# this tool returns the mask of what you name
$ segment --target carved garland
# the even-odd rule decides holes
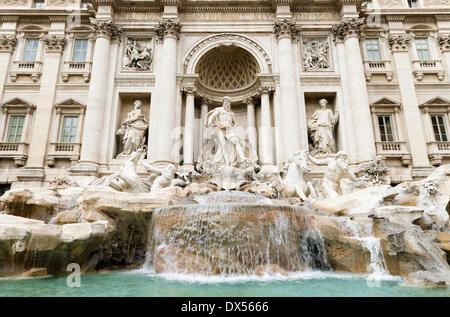
[[[48,34],[41,37],[41,41],[46,44],[46,51],[50,53],[62,53],[64,49],[65,43],[66,45],[66,40],[63,36],[49,35]]]
[[[389,35],[388,40],[390,47],[393,52],[407,51],[412,38],[408,35]]]
[[[450,51],[450,34],[439,34],[438,41],[439,41],[440,49],[443,51]]]
[[[272,64],[269,56],[261,46],[253,40],[243,36],[235,34],[231,34],[227,33],[228,34],[221,34],[209,37],[205,39],[199,43],[190,51],[183,64],[184,73],[186,73],[189,64],[194,55],[204,46],[214,42],[222,42],[231,41],[244,42],[256,49],[260,54],[262,54],[268,66],[269,72],[272,73]]]
[[[2,34],[4,35],[0,35],[0,52],[8,52],[12,53],[13,52],[17,41],[15,36],[13,35],[6,35]]]

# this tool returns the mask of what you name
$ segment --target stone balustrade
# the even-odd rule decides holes
[[[439,80],[442,81],[444,78],[445,71],[443,69],[441,60],[414,60],[412,61],[413,67],[413,73],[415,77],[418,81],[422,80],[424,75],[427,74],[433,74],[437,75]]]
[[[11,66],[11,70],[9,73],[10,80],[15,83],[17,79],[17,76],[31,76],[31,78],[34,82],[38,82],[42,74],[42,62],[40,61],[14,61]]]
[[[8,142],[0,142],[0,158],[6,158],[13,159],[16,166],[20,167],[24,165],[27,158],[28,146],[28,144],[23,142],[12,143]]]
[[[427,143],[427,147],[431,164],[437,166],[441,165],[443,157],[450,157],[450,142],[432,141]]]
[[[70,76],[79,76],[83,77],[84,82],[88,83],[90,81],[92,65],[92,62],[82,62],[66,61],[65,63],[64,61],[63,69],[61,73],[62,79],[65,83],[66,82],[68,81]]]
[[[387,158],[400,158],[403,165],[407,167],[410,163],[411,157],[407,147],[407,143],[404,141],[388,142],[384,142],[380,141],[376,143],[376,148],[377,154]]]
[[[369,83],[370,79],[371,81],[372,75],[385,75],[387,80],[390,81],[393,79],[393,71],[391,66],[391,62],[389,60],[385,60],[375,61],[364,60],[365,75],[366,79]]]
[[[81,143],[54,142],[49,144],[49,150],[46,156],[46,162],[49,167],[54,167],[56,159],[68,159],[72,161],[77,161],[80,155]]]

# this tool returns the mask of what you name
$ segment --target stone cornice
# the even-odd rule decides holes
[[[51,53],[62,53],[64,49],[64,47],[66,43],[66,39],[62,36],[61,36],[46,34],[41,37],[41,41],[46,45],[46,52]]]
[[[95,31],[94,30],[94,35],[96,38],[101,37],[107,38],[108,39],[112,39],[120,36],[122,32],[122,28],[117,26],[112,20],[113,19],[100,19],[90,18],[91,25],[94,27]]]
[[[408,51],[411,40],[411,36],[409,35],[404,34],[392,35],[392,34],[388,36],[388,41],[392,52],[403,52]]]
[[[181,24],[179,19],[174,19],[166,18],[159,21],[159,25],[155,28],[155,32],[160,40],[164,40],[165,38],[170,37],[177,39],[178,39],[178,36],[181,29]]]
[[[179,8],[179,12],[275,12],[274,8],[270,6],[183,6]]]
[[[19,16],[1,16],[0,18],[0,22],[17,22],[19,20]]]
[[[450,52],[450,34],[442,34],[440,33],[438,37],[439,45],[440,45],[440,49],[444,52]]]
[[[14,50],[17,40],[15,35],[8,35],[0,34],[0,52],[7,52],[12,53]]]
[[[353,18],[349,20],[344,20],[342,21],[338,24],[333,26],[331,31],[334,37],[335,41],[338,40],[344,40],[351,37],[359,37],[365,25],[365,18]]]
[[[283,38],[288,38],[293,39],[298,37],[300,33],[300,29],[296,24],[296,20],[294,19],[279,19],[281,20],[276,20],[274,24],[273,33],[276,37],[278,41],[279,40]]]
[[[180,6],[181,4],[181,0],[159,0],[159,3],[163,6]]]

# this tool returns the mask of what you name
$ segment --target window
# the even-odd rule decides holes
[[[439,142],[447,142],[448,140],[447,134],[445,126],[445,115],[439,114],[437,115],[431,115],[431,118],[434,135],[435,140]]]
[[[22,137],[23,128],[25,119],[25,115],[11,115],[10,118],[9,127],[7,137],[7,142],[14,143],[20,142]]]
[[[88,3],[85,1],[81,1],[80,7],[83,9],[87,9],[88,7]]]
[[[84,62],[86,61],[88,42],[88,40],[84,39],[76,39],[74,43],[74,47],[72,60],[75,62]]]
[[[78,121],[78,116],[64,116],[63,120],[63,124],[61,134],[61,142],[74,143],[76,140]]]
[[[408,4],[408,7],[411,8],[417,8],[417,0],[407,0]]]
[[[23,55],[23,61],[35,61],[37,56],[37,52],[39,43],[39,39],[26,39],[24,52]]]
[[[368,58],[369,61],[379,61],[383,58],[381,58],[381,53],[380,49],[379,40],[375,38],[371,38],[373,39],[366,39],[366,46]]]
[[[392,126],[392,119],[390,115],[378,115],[378,122],[380,133],[380,137],[382,142],[393,142],[394,140],[394,136]]]
[[[426,38],[416,38],[415,41],[416,49],[419,60],[431,60],[431,56],[428,43],[428,39]]]
[[[37,0],[33,1],[33,8],[44,8],[45,4],[45,0]]]

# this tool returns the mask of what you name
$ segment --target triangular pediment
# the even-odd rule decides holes
[[[85,108],[85,105],[76,100],[72,98],[68,98],[56,103],[55,107],[74,107]]]
[[[35,107],[32,103],[25,100],[21,98],[17,97],[14,98],[9,100],[8,100],[2,103],[1,105],[2,109],[4,107],[28,107],[35,108]]]
[[[450,101],[446,99],[440,97],[436,97],[430,100],[429,100],[421,105],[420,105],[421,107],[428,106],[445,106],[450,105]]]
[[[385,97],[383,97],[383,98],[371,104],[373,106],[400,106],[400,103],[392,99]]]

